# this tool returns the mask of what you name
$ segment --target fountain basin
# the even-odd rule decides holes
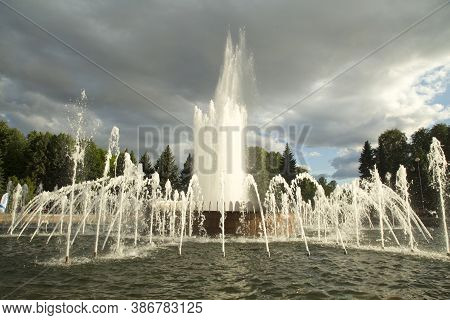
[[[183,256],[178,256],[177,245],[168,243],[141,247],[126,255],[105,255],[93,260],[86,249],[90,247],[93,240],[91,236],[83,236],[77,241],[72,251],[73,257],[69,266],[64,265],[64,242],[53,241],[45,248],[45,238],[37,238],[31,243],[25,238],[0,237],[0,296],[7,295],[25,281],[43,272],[43,274],[24,287],[6,297],[10,299],[228,299],[450,299],[450,280],[444,276],[448,272],[449,262],[444,255],[436,259],[414,254],[406,255],[394,252],[352,248],[350,255],[343,255],[337,246],[311,243],[311,257],[304,256],[301,242],[271,242],[271,258],[267,257],[261,247],[261,242],[237,239],[227,243],[227,258],[222,258],[219,241],[187,239],[183,247]]]

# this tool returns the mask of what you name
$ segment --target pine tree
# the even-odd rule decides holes
[[[148,152],[145,152],[141,157],[139,161],[142,165],[143,172],[146,178],[150,178],[150,177],[155,171],[151,162],[150,156]]]
[[[179,174],[178,167],[176,164],[175,158],[171,150],[168,144],[162,153],[156,164],[155,168],[159,175],[160,179],[160,185],[164,188],[167,181],[169,179],[172,185],[172,188],[179,189]]]
[[[370,170],[374,170],[373,169],[376,163],[375,158],[375,153],[370,144],[368,140],[365,143],[359,159],[360,164],[359,168],[360,178],[364,179],[368,179],[371,175]]]
[[[281,158],[280,165],[280,173],[285,180],[289,183],[295,178],[297,172],[297,168],[296,161],[288,144],[286,142],[286,146]]]
[[[131,162],[136,165],[137,163],[136,155],[135,154],[133,150],[132,149],[129,153]]]
[[[180,178],[181,188],[183,191],[187,192],[188,187],[193,174],[193,159],[190,153],[188,156],[184,164],[183,169],[181,172]]]

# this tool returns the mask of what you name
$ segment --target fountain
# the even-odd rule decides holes
[[[10,234],[12,235],[13,230],[12,226],[14,225],[16,218],[16,213],[19,202],[20,196],[21,198],[22,188],[20,184],[17,184],[16,189],[15,187],[12,199],[11,214],[12,216],[11,221]]]
[[[198,175],[193,175],[186,193],[173,189],[169,180],[165,186],[165,192],[161,191],[158,172],[147,179],[132,161],[126,152],[124,175],[114,177],[104,176],[97,180],[75,183],[52,192],[41,192],[25,206],[11,205],[13,217],[8,233],[21,238],[30,230],[30,241],[41,235],[47,235],[47,245],[53,237],[66,237],[65,261],[69,262],[70,249],[83,234],[92,234],[96,256],[99,250],[106,250],[110,246],[115,254],[122,254],[128,247],[127,242],[134,248],[141,243],[159,244],[179,239],[178,253],[182,254],[183,241],[192,241],[211,232],[212,211],[203,212],[203,196]],[[367,234],[376,229],[382,250],[391,245],[417,252],[422,244],[415,238],[415,232],[428,242],[434,239],[410,205],[405,166],[400,166],[396,176],[397,191],[382,183],[375,167],[372,173],[372,181],[356,181],[338,186],[328,197],[314,177],[307,173],[300,173],[289,185],[280,175],[271,179],[263,205],[258,196],[258,187],[250,174],[245,177],[244,184],[249,191],[254,191],[258,200],[258,214],[244,203],[239,205],[239,223],[244,225],[250,222],[260,226],[267,253],[270,256],[269,242],[285,239],[291,241],[299,240],[303,243],[307,256],[311,255],[309,242],[333,245],[329,240],[334,237],[336,243],[346,254],[353,243],[357,247],[372,246]],[[445,182],[441,169],[445,167],[445,158],[434,140],[430,155],[436,185],[443,194]],[[225,256],[225,240],[228,219],[223,195],[218,203],[220,234],[223,256]],[[302,199],[301,189],[302,181],[308,181],[316,187],[314,202],[310,203]],[[258,233],[250,228],[239,227],[239,236],[250,238]],[[396,230],[402,230],[408,239],[405,243],[401,241]],[[14,189],[13,202],[18,203],[20,187]],[[50,233],[42,228],[43,220],[52,227]],[[224,191],[225,179],[223,179],[219,190]],[[103,238],[103,245],[98,249],[99,238]],[[374,226],[373,219],[379,224]],[[113,130],[114,137],[118,130]]]
[[[241,30],[239,45],[233,46],[229,33],[226,42],[222,71],[217,86],[214,100],[210,102],[208,113],[204,114],[199,108],[195,106],[194,119],[194,171],[198,177],[200,186],[203,191],[204,200],[208,202],[224,201],[228,203],[232,201],[247,200],[243,183],[246,175],[245,173],[243,136],[247,119],[247,115],[243,97],[242,87],[246,77],[251,77],[251,60],[246,55],[244,34]],[[223,179],[224,184],[223,193],[219,188]]]
[[[414,251],[414,239],[412,231],[411,215],[410,198],[409,200],[408,186],[406,169],[402,164],[397,172],[396,181],[396,185],[402,198],[404,202],[404,207],[407,212],[408,231],[409,237],[409,244],[411,251]]]
[[[81,93],[81,100],[77,103],[80,107],[77,116],[75,140],[75,149],[72,155],[73,164],[72,185],[70,195],[69,216],[69,220],[67,228],[66,253],[65,260],[67,264],[69,258],[71,238],[72,223],[73,211],[74,207],[75,187],[77,171],[78,166],[84,159],[84,150],[82,133],[83,119],[83,109],[86,105],[87,101],[87,97],[84,89]]]
[[[432,142],[428,156],[429,165],[429,169],[432,173],[432,184],[439,192],[440,207],[441,207],[442,226],[444,230],[444,237],[447,251],[447,255],[450,255],[450,248],[448,232],[446,221],[446,216],[444,196],[446,194],[447,178],[447,173],[448,165],[445,156],[444,152],[439,141],[433,136]]]
[[[97,215],[97,222],[96,237],[94,249],[94,256],[97,256],[98,252],[98,246],[100,231],[100,227],[101,221],[105,211],[106,191],[106,179],[108,174],[110,170],[110,160],[114,154],[114,171],[116,176],[117,159],[120,152],[119,147],[119,130],[117,127],[113,127],[110,136],[108,150],[106,156],[104,169],[103,174],[103,180],[101,184],[100,194],[99,209]]]
[[[244,37],[242,33],[239,44],[234,47],[229,36],[225,46],[224,64],[213,101],[206,115],[196,107],[194,117],[195,158],[194,165],[195,171],[186,191],[176,190],[169,179],[162,187],[157,172],[146,178],[141,167],[133,163],[129,154],[124,153],[124,174],[117,176],[117,159],[119,155],[119,128],[112,128],[102,177],[96,180],[77,182],[76,171],[82,166],[84,157],[83,112],[76,113],[75,148],[71,156],[73,167],[71,184],[50,192],[42,191],[26,204],[22,200],[26,193],[20,183],[13,189],[8,208],[11,215],[8,234],[19,238],[29,234],[31,242],[45,235],[48,246],[54,237],[65,240],[65,262],[70,262],[73,246],[83,237],[93,240],[89,244],[97,258],[102,250],[119,256],[146,244],[152,247],[167,243],[178,243],[178,255],[182,255],[184,241],[202,241],[208,236],[210,241],[220,241],[222,256],[226,257],[226,237],[234,235],[264,243],[266,254],[271,257],[270,242],[287,241],[301,245],[309,257],[312,253],[312,244],[318,243],[336,247],[346,254],[353,248],[398,248],[416,252],[421,250],[424,242],[429,243],[435,240],[411,207],[405,166],[400,166],[396,176],[396,189],[383,183],[375,166],[372,171],[371,179],[354,181],[340,185],[327,196],[322,186],[310,173],[300,173],[289,183],[279,175],[271,179],[264,199],[260,199],[258,187],[253,176],[245,174],[243,167],[243,146],[241,137],[246,123],[246,108],[243,102],[242,83],[244,75],[250,69],[245,53]],[[445,215],[446,177],[447,163],[439,141],[434,137],[428,158],[435,188],[439,191],[442,221],[447,255],[450,251]],[[303,182],[312,185],[315,190],[314,199],[306,201],[302,196]],[[233,132],[219,132],[215,138],[202,135],[209,130],[220,130],[226,127],[236,128]],[[88,98],[83,90],[79,105],[85,108]],[[204,151],[204,144],[218,157],[214,159]],[[248,194],[254,194],[256,198],[255,206],[248,201]],[[225,148],[233,143],[233,153]]]

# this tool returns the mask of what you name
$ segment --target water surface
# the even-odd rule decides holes
[[[164,244],[153,247],[145,246],[124,257],[116,258],[111,254],[96,260],[89,258],[93,237],[85,236],[76,241],[73,262],[69,267],[62,263],[64,242],[58,239],[45,246],[45,237],[39,237],[30,243],[28,238],[0,237],[0,298],[5,299],[450,299],[450,263],[446,257],[431,258],[418,255],[407,255],[395,252],[349,249],[349,255],[344,255],[338,247],[310,243],[311,257],[306,257],[302,242],[285,242],[271,243],[271,258],[265,255],[263,244],[258,242],[238,243],[226,243],[227,257],[222,257],[219,243],[191,241],[184,243],[182,257],[178,255],[177,245]]]

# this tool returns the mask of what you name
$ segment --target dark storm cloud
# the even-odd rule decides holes
[[[185,123],[192,125],[193,104],[204,107],[213,96],[222,61],[227,28],[235,38],[240,26],[246,29],[248,46],[254,54],[258,94],[254,104],[248,106],[250,124],[263,124],[332,76],[338,73],[436,7],[442,1],[379,1],[375,2],[345,1],[337,4],[333,1],[194,1],[72,1],[63,2],[45,1],[7,1],[14,7],[128,83]],[[66,115],[62,106],[78,96],[83,87],[89,95],[91,116],[102,123],[96,138],[105,145],[111,126],[116,125],[121,128],[121,142],[134,149],[137,143],[136,128],[140,125],[178,125],[177,121],[145,100],[0,4],[0,115],[23,130],[63,130]],[[307,146],[322,146],[355,147],[366,139],[373,140],[382,130],[395,126],[409,130],[447,116],[446,111],[435,106],[419,109],[429,102],[421,100],[414,91],[409,90],[415,79],[428,69],[448,63],[450,30],[449,8],[446,8],[340,79],[275,121],[275,124],[309,123],[312,129]]]

